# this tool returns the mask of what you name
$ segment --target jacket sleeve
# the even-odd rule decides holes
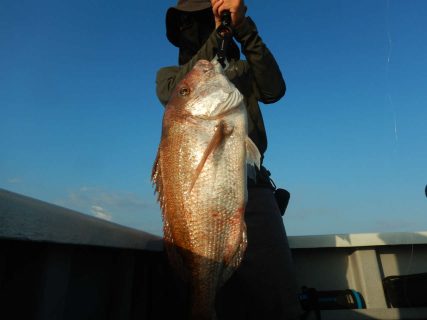
[[[175,87],[179,82],[194,66],[198,60],[203,59],[210,61],[214,58],[216,54],[217,40],[217,36],[214,30],[208,39],[195,56],[187,63],[181,66],[174,66],[161,68],[157,73],[156,80],[156,93],[158,98],[163,105],[166,105],[169,100],[172,93]]]
[[[259,35],[256,26],[250,17],[246,17],[244,21],[236,28],[234,30],[234,37],[241,45],[242,52],[245,56],[256,84],[254,89],[257,95],[258,100],[266,104],[275,102],[285,95],[286,85],[277,62],[270,51],[266,46]]]

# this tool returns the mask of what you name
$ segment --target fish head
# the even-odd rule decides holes
[[[220,64],[215,59],[211,62],[204,60],[199,60],[192,69],[177,85],[167,106],[172,108],[185,114],[200,118],[215,118],[223,114],[228,112],[241,104],[243,100],[243,96],[234,85],[228,79],[225,75]]]

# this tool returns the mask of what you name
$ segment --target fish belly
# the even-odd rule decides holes
[[[161,145],[161,169],[163,178],[165,203],[163,210],[165,240],[168,246],[168,253],[172,263],[178,266],[191,280],[195,306],[193,310],[213,310],[215,297],[218,287],[227,280],[240,263],[246,246],[246,229],[244,219],[244,210],[246,199],[246,180],[245,141],[246,136],[244,115],[237,114],[226,122],[232,129],[232,133],[224,141],[207,159],[192,188],[191,184],[196,169],[215,130],[215,122],[209,125],[196,123],[190,124],[177,123],[169,128],[168,137]]]

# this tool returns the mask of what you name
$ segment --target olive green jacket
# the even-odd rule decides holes
[[[273,56],[260,37],[254,23],[251,18],[247,17],[238,27],[234,29],[234,37],[241,45],[241,49],[247,60],[234,60],[230,61],[229,66],[226,70],[225,74],[244,96],[248,114],[248,122],[249,136],[258,147],[259,151],[263,155],[267,147],[267,138],[264,124],[258,101],[267,104],[276,102],[285,94],[286,86],[280,70]],[[156,89],[157,95],[162,104],[166,105],[175,87],[179,82],[193,67],[198,60],[203,59],[211,61],[215,57],[218,45],[218,34],[214,31],[199,51],[187,64],[180,66],[174,66],[161,68],[157,73],[156,84]]]

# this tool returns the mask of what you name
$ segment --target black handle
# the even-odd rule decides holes
[[[218,56],[218,60],[224,69],[226,66],[225,62],[226,58],[226,53],[229,42],[232,36],[231,19],[231,14],[229,10],[224,10],[226,11],[221,12],[221,25],[217,28],[217,32],[220,37],[218,42],[218,50],[217,54]]]

